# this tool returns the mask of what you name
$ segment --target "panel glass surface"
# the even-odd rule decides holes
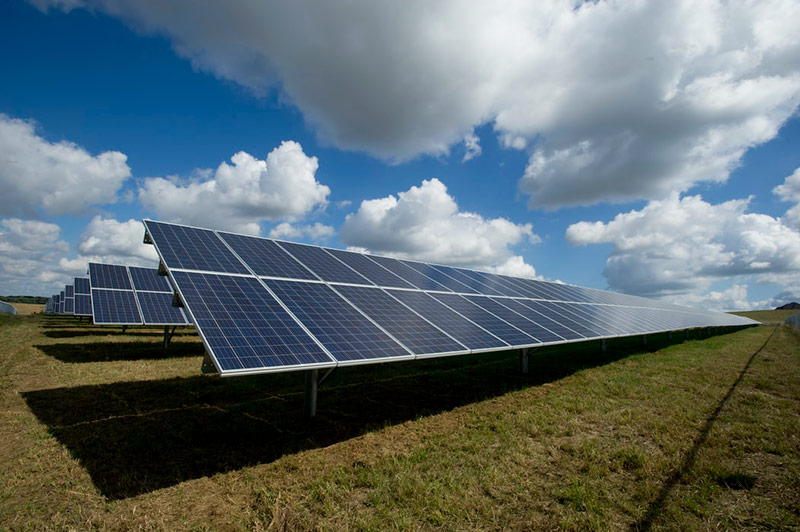
[[[590,305],[584,305],[573,303],[552,303],[562,314],[581,323],[590,323],[601,330],[605,334],[613,335],[628,334],[625,329],[613,323],[613,318],[609,312],[603,310],[609,307]]]
[[[526,297],[531,295],[525,291],[521,290],[516,284],[510,282],[499,275],[482,272],[463,270],[463,273],[476,279],[485,285],[498,292],[502,295],[514,297]]]
[[[434,290],[438,291],[451,292],[449,289],[403,263],[397,259],[372,255],[364,255],[368,258],[392,272],[417,288],[424,290]]]
[[[66,285],[65,288],[65,293],[66,297],[70,298],[74,297],[74,286],[72,285]]]
[[[457,280],[463,284],[468,286],[476,292],[485,295],[507,295],[489,286],[480,280],[478,276],[469,275],[465,271],[458,268],[450,267],[446,266],[432,265],[433,268]]]
[[[213,231],[151,221],[147,220],[145,224],[150,235],[157,247],[165,264],[171,269],[175,268],[215,272],[239,273],[244,274],[249,273],[247,269],[241,262],[227,247]]]
[[[432,294],[430,295],[440,301],[511,345],[522,346],[539,343],[539,341],[531,336],[491,313],[461,296],[456,294]]]
[[[266,284],[303,324],[328,350],[338,361],[346,361],[395,358],[411,358],[413,355],[360,313],[326,284],[271,280],[265,280]]]
[[[135,291],[167,292],[172,293],[173,291],[169,283],[167,276],[159,274],[157,269],[149,268],[143,268],[131,266],[129,268]]]
[[[93,263],[89,263],[89,273],[90,283],[92,288],[107,288],[128,290],[132,289],[126,266]]]
[[[203,337],[222,373],[231,371],[278,369],[303,365],[334,365],[333,361],[255,278],[173,271],[172,275],[187,308],[191,311],[195,326]]]
[[[363,255],[359,253],[350,252],[332,249],[327,249],[327,251],[346,264],[377,285],[386,287],[407,288],[415,288],[415,287]]]
[[[68,298],[65,298],[64,311],[67,314],[73,314],[74,312],[74,298]]]
[[[259,276],[281,277],[283,278],[317,280],[314,275],[273,241],[266,239],[221,232],[218,235],[223,238],[247,265]]]
[[[91,293],[93,309],[93,318],[95,324],[141,324],[142,320],[134,298],[133,291],[115,290],[92,288]]]
[[[427,294],[415,291],[387,290],[389,294],[396,298],[468,348],[474,350],[504,347],[508,344],[457,313]]]
[[[290,253],[320,278],[326,281],[331,282],[353,283],[363,285],[373,285],[372,282],[365,278],[321,248],[317,247],[285,242],[280,242],[279,245]]]
[[[544,340],[553,338],[553,333],[536,323],[511,310],[507,307],[500,304],[495,299],[488,296],[463,296],[471,302],[490,312],[536,339],[540,343],[553,340]],[[499,299],[498,300],[503,301],[506,299]]]
[[[86,295],[90,294],[90,284],[88,278],[74,278],[74,282],[75,294],[86,294]]]
[[[464,352],[466,348],[436,328],[428,322],[410,310],[381,289],[377,288],[346,286],[337,286],[336,289],[350,301],[404,345],[417,355],[457,352]]]
[[[135,295],[139,303],[141,309],[143,321],[145,325],[186,325],[187,321],[182,313],[181,309],[172,305],[173,297],[173,293],[157,292],[142,292],[136,291]]]
[[[556,342],[574,338],[579,338],[580,336],[575,334],[571,334],[557,323],[556,321],[548,317],[542,316],[532,311],[520,303],[521,300],[517,300],[508,298],[493,298],[493,300],[521,315],[534,323],[541,328],[536,334],[538,334],[537,338],[544,342]]]
[[[74,300],[74,314],[78,316],[92,316],[91,300],[91,296],[88,294],[76,294]]]

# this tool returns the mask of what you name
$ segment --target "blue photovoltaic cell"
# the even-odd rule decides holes
[[[431,279],[453,291],[452,292],[473,294],[479,293],[477,291],[427,264],[410,261],[401,260],[402,263]]]
[[[74,286],[75,294],[83,294],[87,295],[90,294],[90,283],[88,278],[74,278]]]
[[[219,236],[225,240],[241,259],[253,270],[256,275],[263,276],[314,280],[318,279],[311,272],[291,256],[273,241],[267,239],[220,232]]]
[[[464,274],[474,278],[490,288],[504,295],[514,297],[525,297],[530,295],[526,292],[521,290],[515,284],[511,283],[499,275],[481,272],[466,270],[461,270]]]
[[[157,269],[149,268],[143,268],[131,266],[129,268],[135,291],[167,292],[172,294],[173,290],[169,284],[167,277],[159,274]]]
[[[317,247],[286,242],[280,242],[279,245],[290,253],[312,271],[320,278],[329,282],[337,282],[350,283],[364,285],[372,285],[373,283],[365,278],[321,248]]]
[[[135,294],[141,309],[144,325],[186,325],[187,321],[182,313],[181,309],[172,305],[173,297],[173,293],[157,292],[143,292],[137,291]]]
[[[493,298],[495,301],[521,315],[543,329],[537,333],[539,338],[544,342],[555,342],[567,339],[576,339],[581,337],[581,336],[563,327],[561,323],[551,316],[546,316],[540,315],[529,308],[521,304],[522,300],[518,300],[507,298]]]
[[[538,340],[484,309],[472,303],[468,300],[461,296],[456,294],[432,294],[430,295],[446,305],[500,338],[510,345],[515,345],[519,346],[540,343]]]
[[[74,299],[72,298],[67,298],[65,299],[64,312],[67,314],[73,314],[74,312]]]
[[[318,365],[333,366],[335,363],[255,278],[172,271],[172,275],[186,307],[190,309],[196,327],[223,373],[247,370],[289,369],[302,365]]]
[[[327,249],[327,251],[346,264],[377,285],[385,287],[408,288],[416,288],[388,270],[379,265],[362,254],[332,249]]]
[[[465,347],[458,343],[413,312],[379,288],[375,288],[348,286],[336,286],[337,290],[405,346],[418,355],[442,353],[465,352]]]
[[[429,321],[470,349],[474,350],[505,347],[509,346],[504,341],[496,337],[425,293],[415,291],[393,290],[386,290],[389,294],[396,298]]]
[[[213,231],[157,222],[146,220],[145,225],[161,256],[170,269],[176,268],[214,272],[221,272],[247,274],[248,270]]]
[[[73,298],[74,296],[74,286],[72,285],[66,285],[65,288],[65,293],[67,298]]]
[[[527,307],[535,312],[534,316],[543,323],[547,323],[552,327],[554,331],[567,339],[578,339],[582,337],[587,338],[602,336],[598,331],[588,327],[584,324],[564,316],[560,313],[556,311],[551,302],[547,301],[537,301],[523,299],[519,300],[514,300],[513,306],[521,305],[519,312],[524,312],[523,308]]]
[[[132,290],[126,266],[89,263],[89,273],[90,283],[92,288],[106,288]]]
[[[561,314],[582,323],[591,323],[600,328],[607,334],[613,335],[626,334],[629,333],[611,321],[611,315],[603,310],[607,307],[585,305],[574,303],[552,303],[553,306],[559,310]]]
[[[365,255],[365,256],[397,275],[417,288],[424,290],[434,290],[438,291],[451,292],[451,290],[403,263],[397,259],[390,258],[372,255]]]
[[[76,294],[74,300],[74,314],[78,316],[92,316],[91,300],[91,296],[88,294]]]
[[[266,283],[276,295],[337,360],[346,361],[397,358],[413,358],[413,355],[360,313],[327,285],[318,283],[267,280]]]
[[[91,296],[92,300],[94,324],[141,324],[142,320],[134,298],[133,290],[115,290],[99,289],[93,287]]]
[[[528,319],[497,302],[498,301],[505,301],[505,299],[496,299],[486,296],[464,296],[471,302],[490,312],[500,318],[533,337],[539,342],[546,342],[553,341],[553,333],[540,325]]]

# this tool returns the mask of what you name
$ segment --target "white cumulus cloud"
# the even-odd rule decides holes
[[[800,269],[800,234],[771,216],[746,212],[750,199],[728,201],[714,205],[704,201],[700,196],[680,197],[674,193],[667,199],[651,202],[642,209],[619,214],[609,222],[580,222],[567,227],[566,238],[573,244],[611,243],[613,247],[605,265],[604,274],[611,288],[627,293],[650,296],[701,294],[715,281],[750,276],[761,282],[769,282],[769,276],[793,274]],[[734,301],[733,292],[727,292],[728,301]]]
[[[67,11],[81,5],[119,18],[140,32],[167,36],[176,52],[197,67],[263,94],[278,90],[282,99],[295,105],[322,138],[340,147],[364,151],[395,162],[423,154],[443,154],[472,134],[477,126],[491,123],[504,147],[528,150],[531,158],[519,185],[532,207],[552,207],[639,198],[658,199],[675,190],[686,191],[698,182],[723,182],[748,148],[771,139],[800,103],[800,4],[795,0],[681,0],[662,2],[515,0],[481,2],[412,0],[400,3],[357,0],[346,4],[308,0],[223,3],[190,1],[144,2],[133,0],[35,0],[41,10],[53,5]]]
[[[516,224],[504,218],[486,219],[475,213],[460,211],[456,202],[442,182],[434,178],[398,194],[376,199],[362,201],[357,211],[348,215],[340,231],[340,238],[348,246],[397,257],[415,259],[438,263],[482,268],[505,267],[505,271],[523,272],[527,276],[535,275],[534,269],[512,253],[510,248],[525,241],[539,242],[531,224]]]
[[[100,262],[132,264],[133,259],[139,264],[143,261],[151,267],[158,264],[158,257],[153,245],[143,244],[144,226],[140,220],[130,219],[122,223],[114,219],[95,216],[90,222],[80,238],[77,248],[82,256],[103,258]]]
[[[232,156],[230,164],[223,162],[212,175],[207,172],[187,180],[156,178],[145,179],[139,190],[139,199],[146,208],[153,210],[160,219],[257,235],[262,221],[296,220],[326,206],[330,188],[316,181],[315,175],[318,168],[318,158],[306,156],[298,142],[286,141],[269,153],[266,159],[262,160],[242,151]]]
[[[332,237],[335,233],[334,229],[330,226],[318,222],[311,225],[297,225],[286,222],[282,222],[272,229],[269,234],[269,238],[293,240],[301,239],[307,237],[314,241],[320,241]]]
[[[774,188],[773,193],[777,195],[780,199],[786,202],[792,202],[796,204],[789,209],[781,219],[787,224],[796,229],[800,230],[800,168],[797,168],[793,173],[784,180],[784,183]]]
[[[3,295],[45,295],[43,284],[53,290],[62,280],[64,285],[67,277],[47,278],[46,271],[51,264],[57,260],[60,255],[68,251],[68,243],[60,239],[60,229],[58,225],[34,220],[26,220],[15,218],[0,219],[0,283]],[[31,292],[32,287],[38,291]]]
[[[80,146],[68,141],[50,142],[37,134],[34,123],[0,114],[0,184],[3,192],[0,196],[0,215],[10,215],[34,217],[42,210],[48,214],[80,214],[86,212],[90,206],[114,202],[118,191],[131,172],[126,163],[127,156],[117,151],[107,151],[93,156]]]

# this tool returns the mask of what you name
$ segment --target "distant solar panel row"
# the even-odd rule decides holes
[[[146,240],[153,243],[220,374],[278,371],[490,351],[708,326],[741,326],[756,323],[748,319],[721,313],[699,311],[641,298],[559,284],[235,234],[145,220]]]
[[[158,274],[158,270],[129,266],[89,263],[90,309],[95,324],[112,325],[185,325],[190,323],[182,309],[172,306],[173,290],[167,278]]]

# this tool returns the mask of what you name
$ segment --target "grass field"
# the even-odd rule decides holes
[[[318,417],[302,419],[303,374],[285,374],[224,379],[199,375],[203,348],[191,331],[176,335],[167,353],[162,350],[160,329],[93,328],[69,318],[34,315],[0,319],[0,529],[373,529],[523,529],[800,528],[800,337],[787,327],[765,326],[671,345],[665,335],[649,338],[646,352],[636,339],[613,341],[604,355],[595,343],[542,350],[531,358],[529,375],[520,375],[515,354],[505,353],[340,369],[320,388]]]

